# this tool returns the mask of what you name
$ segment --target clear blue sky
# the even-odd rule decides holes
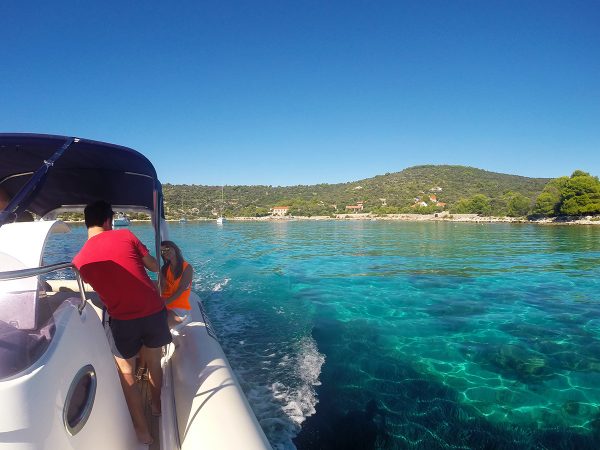
[[[317,1],[250,0],[244,1],[62,1],[32,2],[9,0],[0,2],[0,131],[75,135],[130,146],[151,158],[163,182],[213,185],[252,184],[292,185],[353,181],[420,164],[462,164],[497,172],[540,177],[564,176],[579,168],[600,176],[600,1],[507,0]]]

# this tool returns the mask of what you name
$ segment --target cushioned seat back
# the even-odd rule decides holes
[[[62,222],[56,221],[42,222],[16,223],[0,226],[0,271],[5,272],[39,267],[41,263],[44,249],[48,236],[52,233],[69,231],[68,226]],[[40,304],[45,299],[40,299],[39,282],[37,275],[29,278],[5,281],[0,281],[0,320],[18,329],[25,330],[35,330],[46,325],[38,323]]]
[[[37,316],[38,286],[37,277],[30,277],[28,278],[5,281],[0,281],[0,320],[16,328],[26,330],[31,330],[37,327]],[[0,252],[0,266],[3,271],[12,271],[26,268],[19,260],[5,253]]]

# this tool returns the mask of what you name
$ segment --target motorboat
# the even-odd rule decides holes
[[[137,441],[102,321],[101,304],[96,294],[84,282],[65,254],[64,262],[43,264],[44,249],[51,236],[62,232],[60,238],[73,239],[69,225],[54,218],[61,212],[80,211],[88,203],[100,199],[110,202],[115,210],[149,214],[156,238],[153,251],[158,259],[161,239],[168,239],[167,223],[164,219],[162,187],[151,161],[131,148],[73,137],[27,134],[0,134],[0,186],[11,199],[0,215],[0,405],[0,448],[39,449],[130,449],[147,448]],[[164,348],[162,362],[164,377],[161,396],[162,414],[149,425],[155,441],[151,449],[229,449],[262,450],[271,448],[225,356],[200,299],[192,292],[192,309],[187,318],[172,331],[173,343]],[[44,219],[32,222],[14,221],[24,210]],[[143,376],[139,386],[144,390]]]
[[[112,225],[113,223],[113,227],[124,227],[129,226],[131,222],[130,220],[125,214],[121,213],[117,213],[113,218]]]

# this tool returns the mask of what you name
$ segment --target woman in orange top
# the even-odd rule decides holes
[[[161,255],[163,260],[163,264],[160,271],[162,289],[161,296],[165,303],[169,314],[169,321],[172,325],[182,321],[184,316],[190,313],[191,308],[189,300],[193,275],[193,268],[183,258],[180,248],[173,241],[162,241],[161,246]]]

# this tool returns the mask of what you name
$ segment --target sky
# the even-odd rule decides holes
[[[132,147],[151,159],[163,183],[215,185],[303,185],[354,181],[423,164],[460,164],[502,173],[536,177],[559,177],[580,169],[600,176],[600,0],[514,0],[314,1],[259,0],[236,1],[34,1],[4,0],[0,4],[0,132],[29,132],[76,136]]]

